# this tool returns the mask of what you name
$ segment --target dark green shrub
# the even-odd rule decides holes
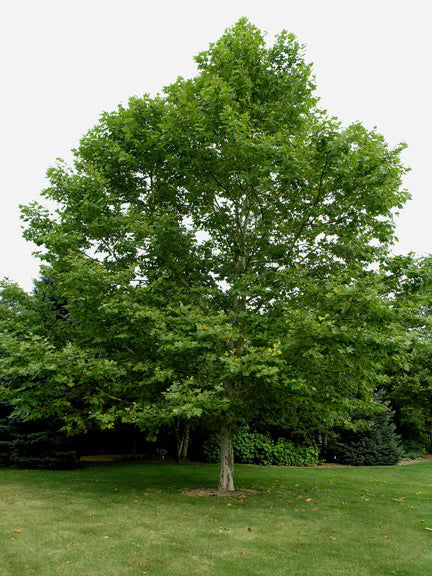
[[[211,435],[202,443],[202,453],[206,462],[212,463],[216,463],[219,461],[220,453],[219,437],[216,433]]]
[[[273,441],[270,436],[257,433],[249,432],[243,429],[237,432],[234,436],[233,440],[234,460],[239,463],[245,463],[265,465],[272,464],[274,446]]]
[[[265,465],[296,466],[315,466],[318,462],[318,448],[314,447],[295,446],[292,442],[283,438],[279,438],[275,445],[272,438],[268,435],[262,434],[255,432],[250,432],[246,429],[242,429],[233,436],[234,461],[238,463]],[[216,434],[209,437],[203,444],[203,452],[208,462],[217,462],[219,459],[219,439]]]
[[[319,458],[319,449],[315,446],[296,446],[291,442],[283,438],[279,438],[273,449],[273,464],[283,466],[316,466]]]

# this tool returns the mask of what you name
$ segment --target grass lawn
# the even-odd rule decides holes
[[[218,467],[202,465],[179,466],[132,463],[92,464],[75,471],[32,471],[0,469],[0,576],[159,576],[234,575],[305,576],[432,575],[432,533],[424,528],[432,526],[432,463],[400,467],[296,469],[236,466],[236,487],[260,490],[256,495],[220,497],[183,496],[179,490],[216,486]]]

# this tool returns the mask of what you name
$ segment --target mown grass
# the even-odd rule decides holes
[[[218,469],[214,466],[186,466],[118,463],[92,465],[73,471],[32,471],[0,469],[0,575],[5,576],[135,576],[261,575],[368,576],[372,575],[425,576],[432,574],[432,533],[424,528],[432,526],[432,463],[400,467],[303,469],[236,466],[237,487],[260,490],[257,495],[220,497],[183,496],[179,490],[216,486]]]

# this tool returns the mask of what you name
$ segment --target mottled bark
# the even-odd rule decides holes
[[[225,423],[221,425],[220,442],[220,463],[219,490],[234,491],[234,469],[233,446],[232,428],[230,424]]]

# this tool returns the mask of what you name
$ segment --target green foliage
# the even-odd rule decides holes
[[[273,464],[281,466],[304,466],[302,467],[317,466],[319,459],[319,449],[315,446],[296,446],[291,442],[283,438],[279,438],[274,446],[273,453]]]
[[[391,291],[385,289],[385,276],[378,271],[394,238],[394,216],[409,196],[400,186],[405,169],[399,157],[404,145],[390,147],[379,133],[356,123],[346,127],[319,109],[310,64],[305,61],[302,48],[293,35],[282,31],[269,47],[259,29],[243,18],[196,58],[199,73],[192,79],[179,78],[156,97],[131,98],[127,106],[101,116],[99,123],[83,137],[71,168],[60,162],[48,172],[50,185],[43,193],[53,210],[36,202],[22,208],[26,238],[38,246],[45,276],[35,295],[44,314],[43,331],[24,331],[22,341],[13,330],[6,329],[0,343],[1,382],[5,395],[35,416],[52,412],[62,418],[70,432],[86,428],[91,422],[110,429],[120,422],[131,423],[155,435],[161,426],[180,416],[230,428],[255,420],[282,419],[290,412],[318,425],[350,424],[352,410],[373,403],[373,390],[386,379],[387,356],[406,346],[407,339],[393,313]]]
[[[419,451],[432,449],[432,320],[432,292],[431,288],[432,262],[430,257],[416,258],[411,254],[393,258],[387,264],[386,276],[389,290],[393,292],[393,307],[400,319],[401,328],[407,336],[408,345],[403,350],[389,358],[386,365],[387,379],[384,386],[385,397],[395,412],[395,422],[399,433],[402,437],[407,450]]]
[[[71,440],[67,438],[65,433],[59,430],[59,424],[52,421],[24,421],[18,413],[13,414],[8,406],[0,406],[0,465],[21,468],[63,469],[76,467],[79,463],[79,459],[76,448]]]
[[[376,413],[366,419],[366,429],[354,431],[341,431],[330,439],[327,448],[327,460],[344,464],[369,466],[398,464],[403,455],[403,449],[400,438],[396,431],[396,427],[393,423],[391,410],[381,403]]]
[[[269,435],[251,432],[246,429],[242,429],[233,435],[233,441],[234,459],[236,463],[267,465],[294,466],[313,466],[317,465],[319,456],[318,449],[314,446],[296,446],[288,440],[280,437],[275,444],[273,440]],[[210,462],[218,462],[220,452],[218,439],[216,435],[212,435],[203,443],[203,452],[206,458]]]
[[[271,438],[268,436],[254,432],[249,432],[246,430],[241,430],[234,435],[233,440],[234,457],[235,461],[241,463],[260,464],[267,465],[272,463],[273,459],[273,454],[274,444]]]

